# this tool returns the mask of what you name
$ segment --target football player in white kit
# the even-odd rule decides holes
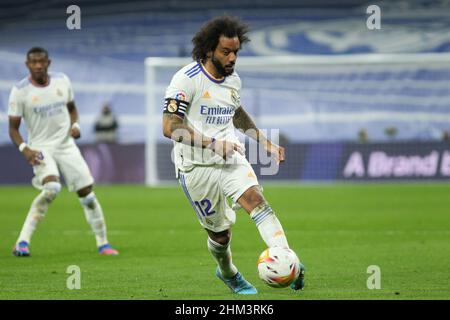
[[[200,223],[206,230],[208,235],[207,246],[217,263],[216,276],[237,294],[257,294],[256,288],[245,280],[232,261],[230,246],[231,228],[235,221],[235,213],[227,202],[227,197],[246,210],[254,221],[262,238],[268,247],[279,246],[289,248],[282,226],[263,195],[256,176],[251,166],[245,157],[243,147],[235,134],[235,128],[243,130],[245,134],[259,142],[279,163],[285,160],[285,149],[269,141],[255,125],[240,103],[241,81],[234,68],[240,46],[249,40],[246,34],[248,28],[237,19],[227,16],[222,16],[214,19],[205,24],[192,40],[194,46],[192,54],[194,61],[181,69],[174,75],[165,93],[165,105],[163,113],[163,134],[174,141],[174,160],[178,178],[182,188],[198,217]],[[301,263],[299,276],[291,286],[295,291],[304,288],[304,267]]]
[[[33,168],[34,176],[31,184],[42,191],[33,201],[13,251],[14,256],[25,257],[30,255],[29,246],[32,235],[38,223],[44,218],[50,204],[57,196],[61,189],[60,172],[62,173],[69,190],[77,192],[87,220],[95,235],[98,252],[103,255],[117,255],[118,251],[111,247],[107,240],[106,227],[102,209],[93,191],[94,180],[87,165],[74,141],[80,137],[80,128],[78,122],[78,115],[74,100],[74,96],[70,80],[64,73],[47,73],[51,61],[45,48],[35,47],[28,51],[26,64],[31,74],[12,88],[9,100],[9,132],[11,139]],[[29,143],[25,143],[19,131],[22,117],[26,124]]]

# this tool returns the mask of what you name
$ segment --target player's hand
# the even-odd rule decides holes
[[[244,152],[242,148],[239,144],[224,140],[217,140],[212,144],[211,148],[214,152],[220,156],[225,160],[226,160],[236,151],[243,155],[244,155]]]
[[[277,163],[278,164],[285,161],[285,148],[277,145],[268,140],[264,145],[265,150],[268,152],[273,156]]]
[[[72,127],[70,131],[70,135],[75,139],[81,138],[79,137],[81,136],[80,129],[76,127]]]
[[[33,166],[41,164],[43,160],[43,156],[42,152],[35,150],[29,149],[31,148],[26,147],[23,151],[23,154],[27,161],[31,166]]]

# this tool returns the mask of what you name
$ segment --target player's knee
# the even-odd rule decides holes
[[[230,232],[226,231],[225,232],[215,233],[213,235],[209,234],[212,239],[213,240],[223,246],[224,246],[228,245],[231,240],[231,236]]]
[[[84,197],[82,198],[86,197],[93,192],[93,190],[92,185],[85,187],[77,191],[78,196],[81,198]]]
[[[43,190],[45,198],[49,203],[53,201],[61,191],[61,184],[58,182],[54,181],[50,181],[50,182],[45,183],[43,187]]]
[[[252,207],[256,208],[257,207],[265,204],[266,202],[263,196],[260,192],[254,191],[255,192],[251,192],[249,196],[248,201]]]

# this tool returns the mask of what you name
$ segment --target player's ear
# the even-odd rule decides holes
[[[48,66],[50,66],[51,62],[50,58],[49,60],[48,58]]]

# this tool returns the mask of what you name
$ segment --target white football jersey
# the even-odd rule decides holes
[[[70,127],[70,117],[67,106],[68,102],[73,101],[74,96],[70,80],[64,73],[49,73],[49,84],[46,86],[37,86],[31,83],[28,77],[22,80],[12,88],[9,99],[8,116],[22,117],[26,123],[28,136],[28,143],[32,148],[47,147],[53,147],[68,143],[74,143],[69,133]]]
[[[240,107],[240,98],[241,80],[236,72],[220,81],[211,76],[200,62],[192,62],[175,73],[165,93],[166,108],[171,112],[184,115],[185,122],[204,135],[219,140],[224,140],[239,143],[233,123],[233,117],[236,109]],[[176,167],[182,171],[189,171],[194,165],[211,165],[224,163],[223,159],[211,150],[194,147],[174,141],[174,159]],[[232,157],[242,157],[236,151]],[[181,102],[177,108],[176,101],[184,101],[188,103]]]

